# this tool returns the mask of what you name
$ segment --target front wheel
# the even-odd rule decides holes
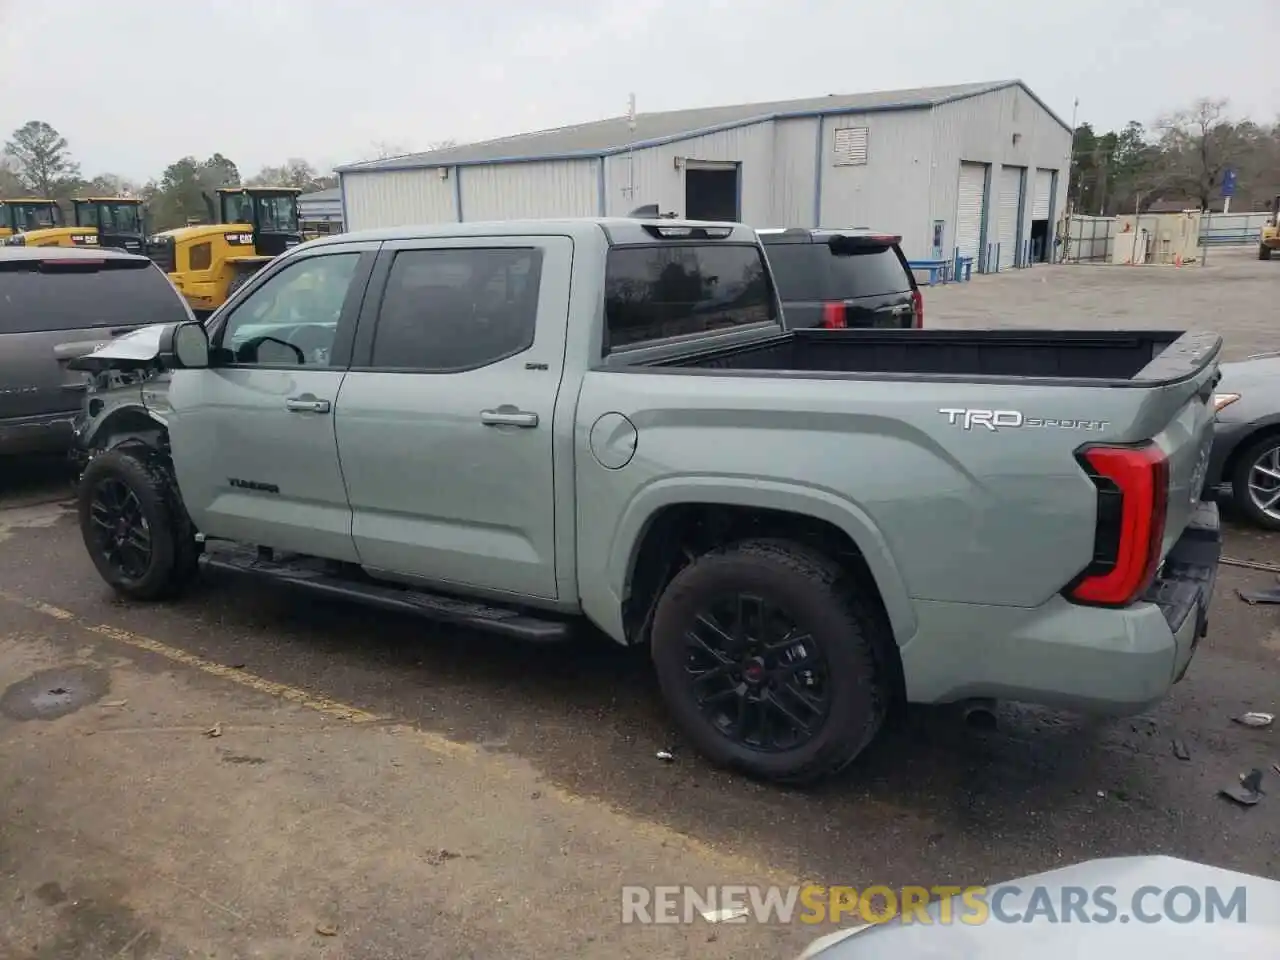
[[[1258,255],[1258,260],[1271,260],[1272,251],[1270,247],[1264,244],[1260,244]]]
[[[721,549],[697,559],[675,576],[659,600],[652,629],[652,655],[661,689],[677,723],[701,753],[715,763],[767,781],[805,782],[836,772],[857,757],[880,729],[888,707],[889,687],[880,644],[892,643],[888,628],[872,603],[835,563],[810,548],[780,540],[752,540]]]
[[[144,447],[127,446],[110,450],[92,458],[81,477],[78,496],[79,518],[83,540],[94,564],[105,581],[121,594],[134,599],[153,600],[174,595],[193,578],[198,568],[199,548],[172,478],[158,454]]]

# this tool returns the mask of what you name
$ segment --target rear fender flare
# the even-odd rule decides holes
[[[785,511],[824,521],[843,531],[860,550],[875,581],[898,645],[904,645],[916,632],[916,618],[907,587],[885,537],[860,505],[831,491],[792,482],[725,476],[689,476],[663,479],[643,487],[629,501],[615,527],[607,558],[579,557],[580,561],[604,571],[600,578],[587,578],[598,584],[594,590],[582,589],[582,607],[587,616],[613,638],[625,643],[621,606],[644,538],[653,519],[666,507],[690,503],[704,503]]]

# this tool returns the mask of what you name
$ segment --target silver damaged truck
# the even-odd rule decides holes
[[[847,766],[877,734],[891,703],[1005,698],[1114,714],[1142,711],[1180,680],[1204,631],[1221,544],[1216,508],[1200,501],[1209,456],[1220,337],[1191,331],[785,330],[765,251],[748,226],[659,219],[581,219],[437,225],[345,234],[304,244],[275,259],[208,321],[147,327],[74,362],[94,380],[75,434],[84,463],[78,499],[85,546],[104,579],[125,596],[148,601],[175,594],[205,565],[251,573],[305,589],[535,641],[558,641],[584,619],[620,644],[647,644],[674,721],[710,760],[766,780],[808,781]]]

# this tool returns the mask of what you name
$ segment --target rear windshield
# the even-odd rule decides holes
[[[743,244],[671,242],[653,245],[612,247],[607,256],[605,298],[605,352],[662,339],[778,320],[772,289],[759,247]]]
[[[0,257],[0,334],[80,330],[177,322],[191,319],[184,302],[163,273],[150,262],[115,260],[100,264],[69,259],[46,261],[42,270],[38,260],[6,260]]]
[[[824,243],[786,243],[767,245],[767,254],[780,295],[784,302],[840,300],[897,293],[911,290],[912,283],[894,247],[882,247],[837,255]]]

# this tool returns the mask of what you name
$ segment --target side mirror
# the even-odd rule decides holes
[[[210,345],[207,331],[202,323],[197,321],[190,321],[175,325],[172,330],[167,350],[162,348],[162,353],[167,354],[173,368],[182,369],[199,369],[208,367],[210,360]]]

